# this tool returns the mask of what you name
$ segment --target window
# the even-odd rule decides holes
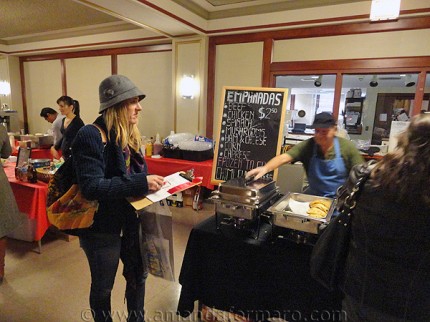
[[[289,88],[287,104],[286,124],[284,128],[284,135],[289,131],[291,132],[294,127],[295,123],[311,125],[314,119],[315,114],[322,112],[333,112],[334,94],[334,88],[336,75],[312,75],[302,75],[280,76],[276,76],[276,88]]]

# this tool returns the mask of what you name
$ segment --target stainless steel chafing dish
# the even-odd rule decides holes
[[[259,210],[265,207],[267,210],[267,205],[273,197],[279,194],[275,181],[263,179],[248,182],[242,176],[219,184],[218,189],[212,192],[211,200],[215,202],[216,206],[215,208],[217,214],[223,214],[238,218],[253,220],[257,219],[259,215]]]
[[[336,204],[334,199],[323,197],[298,193],[292,193],[290,192],[281,198],[266,211],[272,215],[272,221],[273,225],[277,226],[314,234],[319,234],[320,230],[319,231],[320,226],[329,222],[334,210],[335,210]],[[318,199],[326,200],[330,202],[329,210],[326,217],[322,218],[316,218],[307,214],[306,211],[309,207],[309,203]]]

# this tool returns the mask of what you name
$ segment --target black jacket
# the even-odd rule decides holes
[[[73,141],[75,138],[79,130],[84,126],[84,122],[82,120],[79,116],[75,116],[66,129],[64,126],[64,122],[66,118],[63,118],[60,130],[63,136],[55,145],[55,149],[57,150],[61,149],[63,158],[66,159],[70,157],[71,151],[70,149]]]
[[[146,163],[143,170],[139,168],[132,169],[130,176],[126,172],[126,166],[123,151],[113,140],[108,141],[104,146],[99,130],[93,125],[86,125],[78,133],[72,145],[72,151],[74,166],[79,186],[83,194],[88,200],[99,200],[99,207],[94,219],[94,223],[91,228],[92,231],[119,234],[126,224],[137,224],[138,222],[134,209],[126,199],[128,197],[133,197],[144,196],[148,191]],[[101,116],[95,121],[106,133],[106,127]],[[115,139],[115,135],[112,131],[111,138]],[[143,156],[137,156],[141,157],[144,163]]]
[[[428,321],[430,308],[430,209],[417,202],[398,202],[395,197],[379,188],[372,187],[370,178],[366,183],[353,213],[352,222],[352,238],[346,265],[345,278],[342,287],[344,293],[353,297],[356,301],[389,314],[415,321]],[[355,167],[351,172],[350,176],[354,177],[354,171],[359,167]]]

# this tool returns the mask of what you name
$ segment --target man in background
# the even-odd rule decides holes
[[[52,123],[52,127],[51,129],[54,140],[54,145],[59,141],[61,140],[62,136],[61,130],[62,120],[65,116],[60,114],[52,108],[48,107],[43,107],[40,113],[40,116],[50,123]]]

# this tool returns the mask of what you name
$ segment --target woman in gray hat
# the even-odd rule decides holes
[[[144,321],[144,300],[147,271],[141,256],[139,238],[139,221],[133,208],[126,198],[131,197],[142,197],[150,191],[158,191],[163,184],[164,177],[147,174],[147,167],[141,152],[141,136],[137,126],[139,113],[142,109],[139,102],[146,96],[126,77],[121,75],[113,75],[103,80],[99,87],[100,115],[93,123],[97,126],[90,125],[84,126],[78,133],[72,145],[73,160],[78,184],[84,196],[90,200],[98,200],[99,206],[93,225],[79,236],[81,246],[87,256],[91,272],[90,306],[95,321],[111,321],[111,295],[120,257],[124,265],[123,274],[126,280],[125,295],[129,317],[127,321]]]

